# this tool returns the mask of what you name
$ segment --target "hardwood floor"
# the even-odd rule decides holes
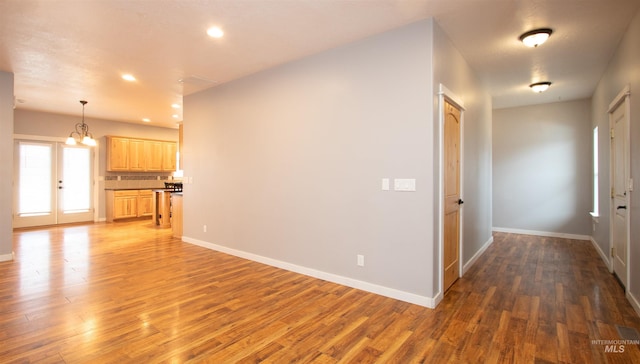
[[[237,363],[241,362],[390,363],[640,363],[640,344],[608,345],[591,340],[621,340],[616,324],[640,330],[640,319],[626,300],[622,290],[589,242],[496,233],[494,243],[465,276],[456,282],[436,310],[432,310],[256,263],[184,243],[171,237],[170,229],[157,229],[147,222],[81,225],[14,232],[16,261],[0,263],[0,362],[133,363],[188,362]]]

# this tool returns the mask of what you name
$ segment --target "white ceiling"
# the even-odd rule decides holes
[[[584,98],[590,96],[628,25],[640,7],[640,0],[225,0],[218,1],[194,0],[0,0],[0,70],[15,73],[16,107],[74,115],[81,114],[80,99],[87,99],[86,116],[139,123],[146,117],[152,120],[151,125],[174,127],[182,118],[180,109],[176,119],[171,104],[181,104],[182,96],[293,60],[433,16],[486,85],[497,108]],[[547,43],[535,49],[526,48],[517,39],[522,32],[541,27],[553,27],[554,33]],[[543,94],[532,94],[527,84],[544,80],[553,81],[552,87]],[[212,24],[221,27],[226,35],[220,39],[209,38],[205,32]],[[119,78],[124,72],[137,76],[137,82],[129,83]]]

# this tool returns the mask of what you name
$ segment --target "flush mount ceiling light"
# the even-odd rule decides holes
[[[540,28],[542,29],[537,29],[529,31],[521,35],[519,39],[523,44],[529,47],[536,47],[542,44],[549,38],[553,31],[552,29],[548,28]]]
[[[224,34],[224,32],[218,27],[212,27],[207,30],[207,34],[211,37],[216,38],[221,38]]]
[[[72,131],[66,141],[66,145],[76,145],[77,143],[81,143],[88,146],[96,146],[96,142],[92,135],[89,131],[89,126],[85,123],[84,118],[84,110],[85,106],[88,102],[84,100],[79,101],[82,105],[82,122],[75,125],[75,131]]]
[[[547,81],[543,82],[539,82],[531,84],[529,86],[532,90],[532,91],[537,93],[541,93],[545,91],[549,88],[552,83]]]
[[[131,82],[136,81],[136,79],[133,75],[129,74],[123,74],[122,77],[125,80]]]

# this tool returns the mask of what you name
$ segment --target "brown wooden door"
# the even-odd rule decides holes
[[[444,221],[443,237],[444,243],[443,249],[444,261],[444,292],[459,278],[459,255],[460,233],[460,185],[460,110],[445,100],[444,117]]]

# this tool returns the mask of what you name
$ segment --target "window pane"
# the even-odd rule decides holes
[[[18,214],[23,215],[33,215],[50,214],[52,210],[52,198],[51,194],[52,176],[52,146],[43,144],[35,144],[19,143],[19,189]]]
[[[90,209],[90,150],[87,148],[63,147],[63,201],[64,205],[62,209],[64,213],[85,212]]]

